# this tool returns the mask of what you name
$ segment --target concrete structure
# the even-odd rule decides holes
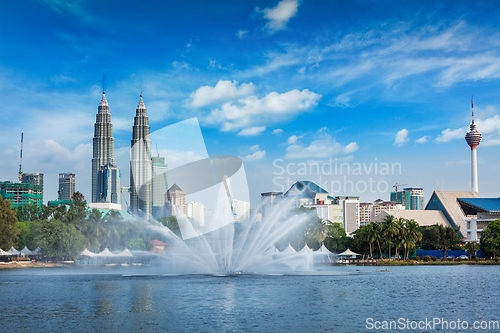
[[[75,174],[73,173],[60,173],[59,176],[59,181],[58,200],[73,200],[73,195],[75,191]]]
[[[235,221],[239,222],[243,222],[244,221],[250,217],[250,203],[246,201],[238,200],[233,199],[231,203],[232,212],[235,218]]]
[[[283,198],[283,192],[263,192],[265,193],[261,193],[261,211],[262,219],[266,219],[264,218],[269,215],[275,205],[279,204],[279,203]]]
[[[359,213],[359,197],[353,197],[341,196],[333,197],[329,196],[327,191],[311,181],[298,181],[282,196],[292,198],[296,201],[291,205],[298,208],[302,206],[309,208],[315,208],[319,218],[326,220],[332,223],[341,223],[347,234],[350,234],[359,228],[360,224]]]
[[[101,202],[97,203],[89,203],[88,207],[91,208],[99,209],[104,210],[116,210],[121,211],[122,207],[122,205],[121,204],[105,202]]]
[[[105,92],[103,90],[102,98],[98,107],[98,112],[96,116],[96,121],[94,127],[93,149],[92,168],[92,187],[91,202],[100,202],[105,201],[109,202],[110,197],[102,198],[101,194],[103,191],[99,187],[99,174],[101,167],[109,164],[110,165],[114,166],[114,142],[112,126],[108,103],[105,96]]]
[[[477,130],[474,121],[473,105],[473,101],[471,99],[472,113],[472,121],[470,127],[470,131],[466,134],[465,138],[467,143],[471,149],[471,184],[472,192],[478,193],[478,184],[477,161],[477,154],[476,149],[480,142],[482,137],[480,133]]]
[[[421,226],[428,226],[437,224],[446,226],[450,226],[450,225],[443,211],[435,210],[395,210],[390,212],[386,211],[383,211],[379,214],[375,218],[373,222],[383,222],[386,217],[390,215],[396,218],[402,218],[410,220],[412,219],[417,222]]]
[[[359,209],[360,225],[364,225],[368,224],[372,221],[372,217],[373,203],[360,203],[359,205]]]
[[[41,185],[34,185],[27,183],[12,183],[8,181],[0,182],[0,195],[5,199],[10,201],[13,208],[29,204],[35,204],[41,206],[43,202],[43,196],[42,191],[43,189]]]
[[[490,222],[495,220],[500,219],[500,198],[458,198],[458,202],[466,216],[476,216],[475,218],[471,217],[466,219],[466,223],[465,236],[467,237],[467,241],[479,241],[483,230],[487,228]]]
[[[43,187],[44,183],[43,182],[44,174],[42,173],[23,173],[22,176],[22,181],[20,182],[34,185],[38,185],[42,187],[42,194],[43,192]]]
[[[413,187],[411,188],[404,188],[403,191],[395,192],[391,192],[390,201],[399,203],[403,205],[406,210],[423,210],[425,206],[424,201],[424,195],[423,188],[417,188]]]
[[[466,215],[460,206],[457,198],[481,198],[477,192],[455,191],[434,191],[425,209],[428,210],[439,210],[443,212],[452,228],[460,228],[460,233],[465,237],[467,227],[466,220],[476,218],[476,215]]]
[[[380,199],[377,199],[373,204],[373,208],[371,212],[371,220],[374,221],[377,216],[384,211],[390,212],[398,210],[405,210],[405,207],[401,204],[396,202],[390,201],[384,201]]]
[[[200,226],[204,226],[205,222],[205,213],[206,215],[205,209],[205,205],[202,204],[197,202],[192,202],[187,204],[187,217],[188,217],[192,218],[198,222]]]
[[[148,121],[147,111],[143,101],[141,93],[139,102],[134,120],[133,130],[131,143],[130,178],[130,205],[129,209],[132,214],[136,214],[140,211],[147,217],[152,216],[152,169],[151,150],[150,129]]]
[[[175,184],[165,193],[164,216],[177,216],[177,210],[178,210],[185,215],[187,215],[186,195],[185,194],[180,187]]]
[[[165,194],[168,189],[168,182],[167,178],[168,174],[168,166],[165,162],[165,158],[160,156],[156,157],[152,157],[152,198],[152,213],[154,218],[158,220],[163,217],[164,209]]]
[[[121,175],[119,169],[114,165],[108,164],[100,167],[98,175],[98,202],[107,203],[117,204],[121,206],[121,188],[120,183]]]

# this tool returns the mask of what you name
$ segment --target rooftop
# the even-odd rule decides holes
[[[477,215],[478,212],[485,212],[491,214],[500,214],[500,198],[458,198],[458,201],[461,207],[465,214],[470,215]]]

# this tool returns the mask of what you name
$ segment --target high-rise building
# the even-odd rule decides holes
[[[186,195],[178,185],[174,184],[165,194],[165,203],[164,210],[165,208],[164,216],[177,216],[177,209],[184,214],[187,215]]]
[[[0,182],[0,194],[4,199],[9,200],[14,208],[28,204],[32,203],[41,206],[43,202],[42,187],[41,185],[33,185],[29,183],[12,183],[8,181]]]
[[[390,201],[395,202],[402,204],[405,208],[405,210],[422,210],[425,208],[424,201],[424,197],[423,188],[415,188],[404,188],[403,191],[391,192]]]
[[[163,217],[164,210],[164,206],[165,194],[168,189],[168,183],[167,179],[168,171],[168,166],[165,162],[165,157],[152,157],[152,165],[153,169],[152,174],[153,179],[152,184],[152,191],[153,201],[152,214],[155,219],[159,219]]]
[[[22,183],[32,184],[33,185],[37,185],[41,186],[42,190],[42,202],[43,200],[43,180],[44,174],[42,173],[23,173],[22,176]]]
[[[205,207],[203,204],[196,202],[192,202],[187,204],[187,217],[192,218],[198,222],[200,226],[204,226],[205,222]]]
[[[60,173],[59,176],[59,181],[58,200],[73,200],[73,195],[75,191],[75,174],[73,173]]]
[[[93,148],[92,169],[92,193],[91,202],[106,202],[106,200],[101,197],[102,189],[99,188],[99,181],[98,179],[101,166],[109,165],[114,165],[114,142],[111,119],[108,103],[105,96],[105,92],[103,90],[102,98],[98,107],[98,112],[96,116],[96,122],[94,128]]]
[[[134,119],[133,134],[131,142],[130,193],[130,213],[137,214],[140,210],[147,217],[152,216],[152,169],[151,150],[150,129],[148,121],[147,111],[143,101],[141,92],[139,105],[136,110],[136,115]]]
[[[250,203],[246,201],[238,200],[233,199],[231,203],[232,212],[236,221],[239,222],[243,222],[250,217]]]
[[[120,181],[121,175],[119,169],[115,165],[107,164],[108,165],[101,166],[98,175],[98,185],[99,193],[98,197],[100,198],[99,202],[107,203],[121,204],[120,189]]]
[[[477,161],[477,154],[476,149],[480,142],[482,138],[481,134],[477,130],[474,121],[473,104],[473,100],[471,100],[472,114],[472,121],[470,127],[470,131],[466,134],[465,138],[467,143],[471,149],[471,178],[472,192],[478,192],[478,184]]]

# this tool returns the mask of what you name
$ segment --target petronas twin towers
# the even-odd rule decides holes
[[[92,168],[92,203],[121,203],[120,172],[114,164],[114,141],[112,129],[111,117],[104,90],[99,106],[94,130]],[[143,101],[141,92],[140,100],[134,121],[131,145],[130,172],[130,203],[129,212],[137,214],[140,210],[149,217],[152,213],[152,168],[151,149],[150,130],[146,108]]]

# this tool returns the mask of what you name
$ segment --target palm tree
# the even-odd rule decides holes
[[[403,246],[403,241],[406,237],[406,232],[405,225],[406,219],[405,219],[401,217],[397,219],[395,219],[395,223],[397,227],[398,231],[395,236],[394,242],[396,247],[395,256],[397,258],[399,258],[399,250],[401,246],[402,244]]]
[[[381,243],[383,243],[383,233],[382,226],[380,223],[372,222],[370,223],[371,227],[371,232],[373,236],[374,242],[376,242],[378,246],[380,257],[381,259],[382,257]]]
[[[396,235],[398,234],[399,230],[394,217],[391,215],[389,215],[384,218],[382,227],[383,231],[383,235],[388,238],[389,246],[389,258],[391,258],[391,246],[392,238]]]
[[[407,233],[408,239],[408,247],[407,251],[405,246],[406,255],[406,259],[410,258],[409,257],[409,253],[411,247],[412,248],[418,242],[422,239],[422,234],[419,229],[421,229],[420,228],[417,222],[412,219],[408,220],[406,220],[405,227]]]

